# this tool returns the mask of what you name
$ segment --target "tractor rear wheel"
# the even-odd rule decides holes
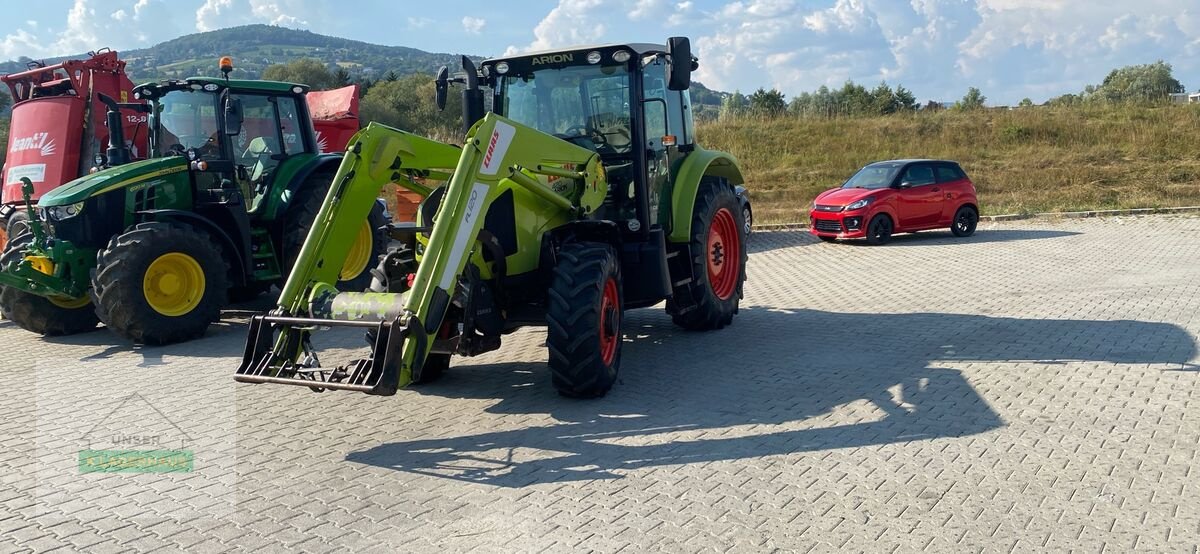
[[[619,366],[622,340],[621,323],[623,308],[622,281],[619,262],[611,246],[602,243],[580,242],[566,244],[560,249],[548,296],[547,324],[547,344],[549,351],[549,366],[554,387],[564,396],[580,398],[595,398],[604,396],[615,383]]]
[[[738,311],[744,281],[747,256],[745,228],[739,203],[733,188],[725,179],[706,177],[702,181],[694,204],[691,237],[687,252],[691,253],[692,277],[690,282],[675,289],[674,294],[681,299],[668,301],[667,308],[675,324],[689,330],[706,330],[719,329],[731,323],[733,317]]]
[[[229,266],[221,250],[210,236],[187,225],[176,223],[151,222],[137,225],[123,234],[115,236],[99,254],[92,278],[92,296],[98,317],[114,332],[137,343],[159,345],[185,341],[202,336],[209,325],[219,319],[220,310],[227,300]]]
[[[375,202],[367,218],[362,224],[340,273],[337,288],[342,291],[359,292],[367,290],[372,282],[371,270],[382,255],[386,254],[389,241],[386,231],[382,230],[388,223],[384,208],[379,202]],[[333,173],[322,172],[313,175],[301,186],[292,204],[288,207],[284,218],[286,226],[283,237],[284,275],[289,274],[323,203],[328,189],[333,179]]]
[[[91,305],[90,297],[85,297],[81,299],[47,298],[9,287],[0,287],[0,310],[7,318],[26,330],[48,336],[70,335],[94,330],[99,322]],[[27,233],[12,238],[0,259],[0,268],[23,257],[26,247],[32,240],[32,235]]]

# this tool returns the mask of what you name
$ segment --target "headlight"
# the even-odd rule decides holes
[[[873,201],[873,197],[868,197],[863,199],[856,201],[846,206],[844,209],[848,211],[851,210],[855,210],[863,208],[869,205]]]
[[[84,207],[84,201],[64,206],[52,206],[46,208],[46,213],[48,218],[53,221],[58,221],[79,215]]]

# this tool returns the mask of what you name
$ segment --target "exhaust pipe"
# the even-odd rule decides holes
[[[125,141],[121,110],[121,106],[112,98],[102,93],[97,93],[98,99],[108,107],[106,120],[109,131],[108,146],[105,154],[108,166],[113,166],[125,164],[131,161],[130,149],[125,145]]]

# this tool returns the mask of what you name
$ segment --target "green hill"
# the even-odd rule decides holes
[[[146,48],[122,51],[122,58],[128,62],[127,68],[135,81],[140,81],[214,73],[219,56],[228,55],[235,59],[235,77],[256,78],[268,65],[287,62],[302,57],[316,58],[328,64],[342,66],[355,77],[378,78],[392,71],[402,75],[416,72],[433,73],[439,66],[455,63],[456,55],[448,53],[432,53],[408,47],[379,45],[270,25],[249,25],[187,35]],[[0,63],[0,74],[24,70],[28,57],[20,60]],[[85,56],[79,55],[45,60],[49,62]]]
[[[285,63],[301,58],[316,58],[328,66],[344,68],[353,80],[376,80],[393,73],[399,76],[416,73],[433,74],[442,65],[457,66],[458,54],[429,52],[409,47],[380,45],[277,26],[255,24],[187,35],[146,48],[122,51],[121,55],[133,80],[139,82],[215,73],[218,59],[225,55],[232,56],[235,63],[234,78],[259,78],[264,69],[273,64]],[[697,108],[696,113],[702,116],[715,116],[722,94],[708,89],[697,83],[692,90],[693,101]],[[0,62],[0,74],[23,71],[32,59],[22,58],[14,61]],[[87,56],[80,54],[71,56],[45,59],[49,63]]]

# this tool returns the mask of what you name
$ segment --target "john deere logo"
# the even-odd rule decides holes
[[[573,62],[573,54],[554,54],[548,55],[536,56],[532,58],[532,65],[557,64]]]

